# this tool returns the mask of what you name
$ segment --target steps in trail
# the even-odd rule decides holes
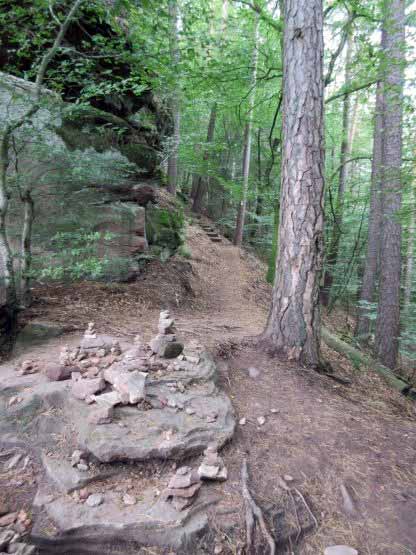
[[[223,241],[222,240],[221,237],[217,236],[215,237],[210,237],[210,240],[213,242],[219,243]]]
[[[215,231],[210,231],[212,232],[207,232],[207,236],[210,237],[217,237],[219,236],[217,232]]]

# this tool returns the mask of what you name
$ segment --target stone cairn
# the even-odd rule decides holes
[[[183,344],[177,341],[175,330],[175,324],[168,310],[165,310],[160,313],[158,328],[158,334],[150,343],[150,347],[153,353],[165,358],[175,358],[181,354],[184,348]]]
[[[180,511],[190,507],[197,497],[203,481],[209,481],[213,480],[220,481],[226,481],[228,474],[222,458],[218,454],[218,446],[210,443],[204,453],[204,457],[198,469],[194,470],[187,466],[181,467],[177,470],[175,475],[171,478],[167,488],[162,494],[164,499],[172,503],[176,510]]]
[[[51,381],[58,381],[70,379],[72,383],[71,390],[74,397],[92,406],[89,418],[90,423],[97,425],[110,424],[113,419],[114,407],[118,405],[138,405],[146,400],[146,379],[149,371],[156,363],[151,359],[155,354],[162,359],[175,359],[182,353],[184,346],[177,339],[174,321],[168,310],[160,312],[158,327],[158,334],[150,343],[150,347],[144,346],[140,337],[136,335],[133,347],[123,353],[118,340],[97,334],[94,322],[89,323],[79,346],[72,350],[67,346],[63,346],[57,363],[48,364],[44,371]],[[160,364],[169,368],[169,362]]]
[[[47,365],[45,372],[49,379],[55,381],[71,379],[71,392],[72,396],[92,406],[87,420],[94,425],[104,425],[112,422],[114,409],[117,405],[139,405],[146,401],[146,380],[150,371],[174,370],[182,359],[197,364],[200,358],[182,354],[184,346],[177,338],[174,320],[168,311],[164,310],[160,314],[158,325],[158,333],[150,342],[149,346],[144,345],[140,336],[136,336],[132,347],[123,352],[119,343],[112,338],[97,334],[94,323],[89,323],[79,346],[73,350],[66,346],[61,351],[58,363]],[[204,457],[198,469],[193,469],[186,466],[179,468],[170,480],[167,488],[162,497],[179,511],[189,508],[196,498],[204,480],[227,480],[227,470],[218,452],[218,446],[210,443],[204,453]],[[81,471],[87,471],[90,467],[87,454],[76,449],[71,455],[71,465]],[[179,402],[167,399],[165,405],[176,410],[184,409]],[[215,422],[217,414],[212,412],[205,417],[210,422]],[[182,392],[186,388],[179,382],[173,387]],[[194,414],[194,409],[187,408],[187,414]],[[177,363],[171,359],[177,359]]]
[[[219,456],[218,451],[218,447],[214,444],[210,444],[204,452],[204,457],[201,464],[198,469],[198,474],[201,479],[212,480],[224,481],[228,478],[228,473],[227,469],[224,464],[222,457]]]
[[[179,468],[171,479],[167,488],[162,495],[166,501],[170,501],[177,511],[181,511],[191,506],[197,495],[201,487],[200,477],[196,471],[187,466],[184,466]]]

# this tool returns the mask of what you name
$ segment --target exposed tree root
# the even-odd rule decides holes
[[[245,503],[246,513],[246,533],[247,553],[252,554],[254,546],[254,540],[253,542],[256,521],[258,522],[261,531],[269,546],[270,555],[275,555],[276,551],[276,545],[274,539],[269,531],[261,509],[254,500],[249,490],[248,483],[248,467],[246,458],[244,458],[242,466],[241,476],[242,478],[242,492]]]

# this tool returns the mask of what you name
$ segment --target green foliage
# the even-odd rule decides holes
[[[92,232],[85,229],[81,229],[76,232],[60,232],[51,238],[49,248],[50,254],[43,257],[38,257],[36,261],[36,265],[32,271],[32,278],[42,280],[63,280],[98,279],[103,276],[109,263],[108,259],[100,258],[97,254],[97,243],[102,238],[107,240],[111,238],[111,234],[105,234],[103,238],[99,232]]]

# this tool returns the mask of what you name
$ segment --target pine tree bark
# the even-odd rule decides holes
[[[274,351],[312,367],[321,367],[320,341],[319,279],[322,267],[324,166],[323,131],[323,18],[321,0],[286,0],[284,8],[283,144],[279,236],[279,244],[271,309],[263,337],[272,347]]]
[[[252,59],[252,72],[250,86],[250,92],[248,106],[248,114],[244,132],[243,153],[243,172],[242,195],[238,209],[236,225],[234,237],[234,245],[241,246],[243,238],[245,219],[247,206],[248,186],[250,171],[251,149],[251,135],[255,97],[255,91],[257,76],[258,52],[259,26],[260,19],[257,14],[255,23],[254,44]]]
[[[384,173],[381,192],[382,212],[382,225],[380,249],[380,274],[379,297],[376,325],[375,351],[382,364],[390,368],[395,368],[398,353],[400,329],[400,288],[401,266],[401,226],[400,217],[401,203],[402,125],[404,73],[405,19],[405,0],[389,0],[385,20],[385,51],[386,55],[384,132],[383,151]]]
[[[176,195],[178,176],[178,159],[180,139],[180,121],[181,117],[180,110],[180,91],[179,82],[177,82],[177,86],[175,86],[170,103],[170,105],[173,121],[173,131],[171,152],[168,161],[168,189],[171,194]],[[178,45],[178,17],[177,0],[169,0],[170,32],[170,49],[172,64],[174,68],[178,71],[178,67],[180,60],[180,55]]]

